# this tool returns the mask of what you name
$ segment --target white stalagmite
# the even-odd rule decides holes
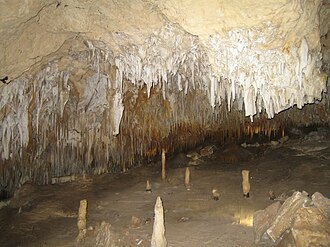
[[[155,218],[154,219],[153,232],[151,242],[151,247],[166,247],[167,245],[167,241],[165,237],[164,215],[164,211],[161,198],[159,197],[157,197],[157,198],[154,209]]]

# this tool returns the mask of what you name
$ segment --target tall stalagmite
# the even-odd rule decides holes
[[[164,211],[162,201],[160,197],[157,197],[157,198],[154,209],[154,215],[155,213],[154,221],[152,237],[151,242],[151,247],[166,247],[167,245],[167,241],[165,235],[165,230]]]

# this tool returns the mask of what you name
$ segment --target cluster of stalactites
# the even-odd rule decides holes
[[[215,53],[215,63],[219,74],[233,83],[226,86],[228,105],[230,105],[230,98],[241,97],[244,99],[244,108],[246,116],[252,116],[260,112],[264,109],[270,119],[276,114],[295,105],[300,109],[307,103],[314,103],[316,99],[320,99],[323,91],[326,86],[326,82],[325,75],[320,74],[321,60],[320,50],[310,50],[307,40],[303,37],[299,45],[284,49],[280,48],[276,49],[267,50],[261,47],[266,44],[267,37],[263,33],[256,30],[249,29],[247,30],[237,29],[229,32],[229,40],[225,40],[219,36],[216,35],[209,39]]]
[[[214,107],[226,101],[229,110],[236,99],[239,110],[244,109],[245,115],[251,117],[265,109],[269,118],[273,118],[275,114],[294,105],[300,108],[307,103],[311,103],[318,99],[325,88],[325,80],[319,73],[319,51],[310,51],[307,41],[304,37],[298,47],[292,47],[289,53],[279,49],[265,50],[258,48],[267,41],[264,34],[255,30],[233,30],[228,33],[229,40],[216,35],[211,37],[209,41],[215,60],[212,64],[197,37],[185,32],[177,26],[167,25],[161,30],[147,39],[142,45],[138,46],[123,47],[121,55],[114,55],[109,48],[100,42],[86,41],[89,52],[88,61],[96,74],[87,78],[83,97],[90,101],[84,105],[90,110],[93,104],[98,108],[97,103],[112,109],[110,118],[113,136],[119,134],[120,125],[124,110],[123,101],[123,85],[124,79],[140,88],[146,85],[148,96],[152,87],[159,85],[162,89],[163,98],[170,100],[174,106],[176,99],[169,96],[169,90],[183,91],[186,95],[190,89],[203,92],[208,95],[210,106]],[[2,135],[2,158],[8,159],[10,155],[9,144],[14,139],[19,138],[20,146],[24,147],[29,143],[28,126],[28,108],[32,97],[36,105],[35,110],[36,130],[38,136],[40,114],[45,105],[52,104],[52,111],[59,112],[62,117],[70,92],[70,86],[67,82],[70,76],[68,72],[54,71],[51,64],[35,78],[33,92],[29,94],[22,92],[31,78],[20,78],[1,90],[0,106],[5,112],[1,129]],[[104,63],[115,67],[115,72],[113,77],[104,68]],[[58,83],[54,79],[61,75],[63,79],[62,85],[59,87],[52,85]],[[52,90],[52,98],[44,98],[48,90]],[[13,133],[16,127],[20,137],[13,137]],[[16,97],[20,98],[18,105],[12,104]],[[106,94],[106,90],[113,90],[112,94]],[[43,92],[35,95],[36,91]]]
[[[106,56],[107,59],[113,59],[117,69],[116,78],[116,85],[121,85],[124,78],[140,87],[146,84],[148,95],[150,95],[150,90],[154,85],[162,84],[164,100],[167,96],[166,90],[170,88],[187,93],[189,89],[194,90],[198,89],[204,91],[208,96],[211,107],[227,102],[228,111],[236,99],[240,109],[244,109],[245,115],[250,116],[252,121],[254,115],[265,110],[269,119],[278,113],[295,105],[300,109],[307,103],[312,103],[321,98],[322,92],[326,86],[326,76],[320,73],[321,61],[320,49],[310,50],[307,38],[302,37],[299,44],[285,49],[280,48],[267,50],[263,48],[268,42],[266,35],[257,30],[249,29],[244,30],[238,29],[230,30],[226,39],[218,35],[211,36],[207,45],[211,48],[212,56],[208,57],[211,52],[206,53],[198,38],[185,32],[177,27],[168,25],[156,34],[147,39],[143,45],[123,48],[122,54],[113,58]],[[91,42],[89,48],[96,49]],[[214,57],[214,61],[210,61],[210,57]]]

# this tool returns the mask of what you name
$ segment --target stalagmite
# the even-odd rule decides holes
[[[249,174],[249,170],[242,170],[242,183],[243,195],[245,198],[249,198],[250,194],[250,189]]]
[[[185,172],[185,186],[188,191],[191,189],[190,180],[190,172],[189,167],[186,167]]]
[[[149,179],[148,179],[146,183],[146,191],[147,193],[151,193],[152,192],[151,185]]]
[[[164,215],[164,212],[161,198],[159,197],[157,197],[156,203],[154,209],[154,219],[153,232],[151,242],[151,247],[166,247],[167,245],[167,241],[165,237]]]
[[[79,232],[76,240],[79,242],[80,241],[84,238],[86,234],[87,218],[86,219],[87,213],[87,201],[85,198],[84,200],[80,200],[80,204],[78,214],[78,219],[77,224],[78,230]]]
[[[166,178],[166,156],[165,149],[162,149],[162,180],[165,180]]]

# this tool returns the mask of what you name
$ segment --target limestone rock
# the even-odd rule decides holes
[[[187,157],[193,159],[191,160],[195,161],[199,159],[200,159],[201,155],[196,152],[191,152],[187,154]]]
[[[328,218],[317,208],[301,208],[297,213],[293,226],[291,230],[293,237],[295,240],[296,246],[325,246],[323,247],[329,246],[330,242],[330,223]]]
[[[278,211],[278,212],[270,228],[266,231],[269,236],[274,242],[278,240],[287,229],[289,229],[292,223],[294,218],[296,215],[296,211],[305,205],[309,200],[309,199],[305,193],[297,192],[295,192],[291,197],[286,200]]]
[[[326,211],[329,206],[330,208],[329,199],[324,197],[320,193],[316,192],[310,199],[306,192],[296,192],[281,205],[279,201],[271,205],[264,210],[257,211],[254,215],[255,244],[265,244],[268,246],[276,246],[280,247],[289,246],[293,247],[310,246],[329,246],[330,240],[330,221]]]
[[[300,208],[297,212],[293,223],[289,233],[284,236],[279,246],[291,246],[296,247],[305,246],[309,246],[328,247],[330,243],[330,226],[329,219],[317,208],[307,207],[309,208]]]
[[[329,220],[330,218],[330,199],[325,197],[320,193],[319,192],[315,192],[312,196],[311,198],[312,198],[313,205],[319,209]]]
[[[202,157],[207,156],[209,156],[213,154],[213,146],[207,146],[205,147],[200,150],[200,154]]]
[[[256,211],[254,214],[253,219],[253,223],[255,239],[255,243],[261,243],[266,240],[269,240],[269,238],[267,234],[266,235],[266,230],[270,227],[278,211],[281,206],[280,202],[276,202],[265,208],[267,209]]]

